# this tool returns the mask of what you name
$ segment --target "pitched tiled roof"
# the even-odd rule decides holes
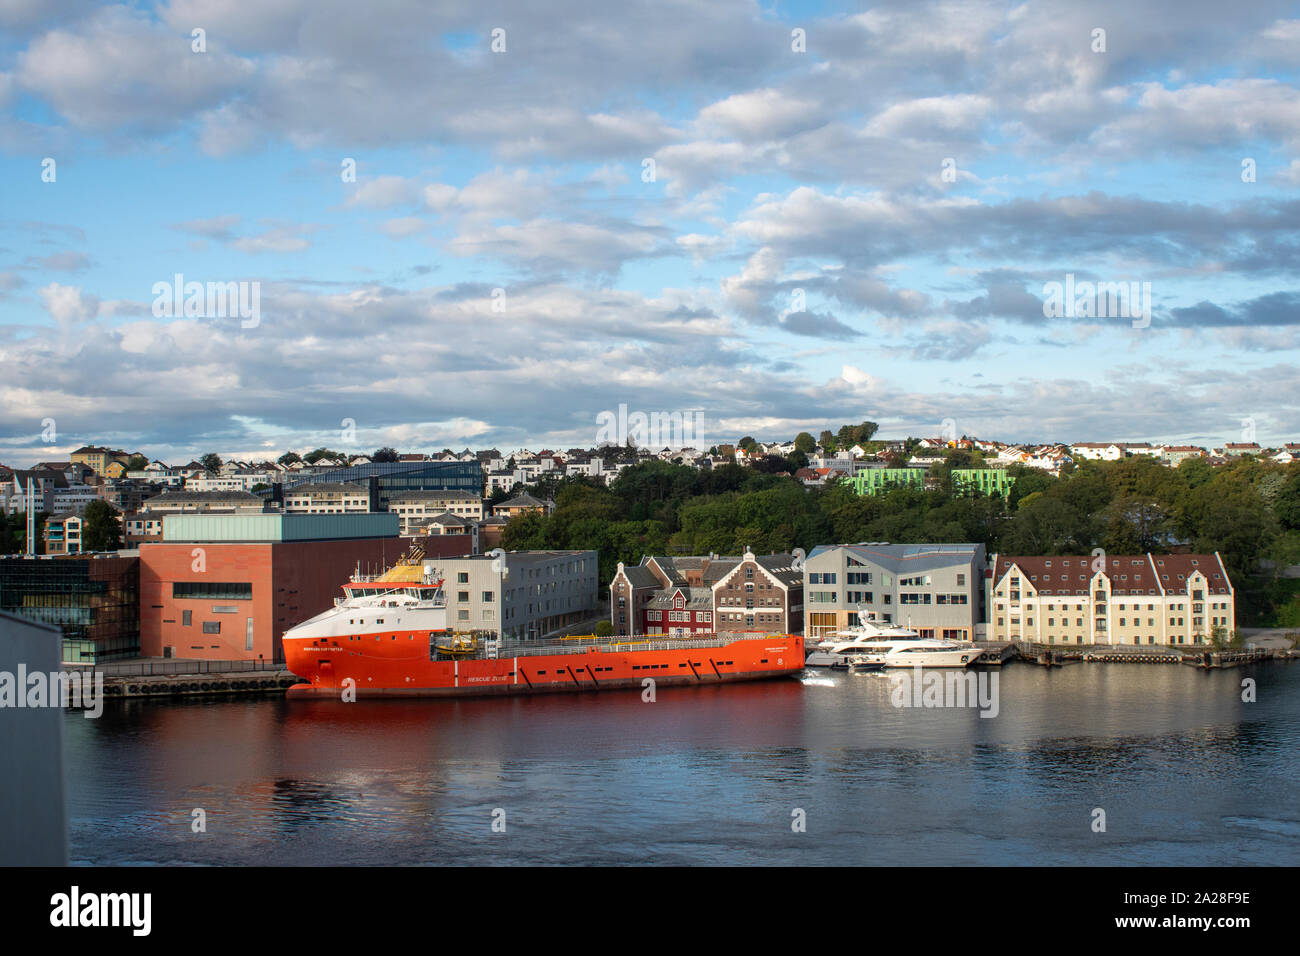
[[[468,527],[473,525],[472,521],[463,517],[455,515],[450,512],[445,511],[440,513],[420,519],[419,524],[423,526],[427,526],[433,524],[439,524],[445,526],[453,525],[457,526]]]
[[[673,587],[659,590],[646,604],[646,608],[655,609],[672,609],[675,605],[676,595],[680,592],[684,593],[686,597],[685,610],[712,610],[712,591],[708,588],[687,588]]]
[[[755,559],[767,572],[787,587],[794,586],[802,586],[804,571],[793,569],[794,555],[789,553],[770,555],[758,555]]]
[[[541,508],[545,506],[545,503],[527,493],[523,493],[515,497],[496,506],[498,508],[509,508],[534,507]]]
[[[1100,571],[1108,576],[1113,595],[1152,595],[1185,590],[1188,577],[1198,570],[1206,577],[1208,591],[1217,594],[1228,594],[1229,586],[1226,571],[1216,556],[1210,555],[1151,555],[1063,556],[999,556],[992,576],[996,585],[1015,564],[1040,594],[1087,594],[1095,572]]]

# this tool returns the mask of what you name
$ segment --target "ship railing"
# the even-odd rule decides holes
[[[544,643],[503,641],[498,645],[497,658],[580,654],[592,650],[610,653],[714,648],[725,647],[739,640],[767,637],[773,639],[785,638],[784,634],[769,632],[736,631],[702,637],[670,637],[666,635],[643,635],[604,637],[585,641],[548,642]]]

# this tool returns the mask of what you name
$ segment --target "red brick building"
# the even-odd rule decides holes
[[[412,540],[398,538],[396,515],[266,515],[250,516],[226,515],[168,516],[164,523],[164,542],[140,544],[140,643],[142,656],[229,660],[248,659],[283,660],[281,639],[285,630],[330,607],[358,566],[365,572],[378,572],[390,566],[411,547]],[[468,554],[469,536],[437,536],[420,540],[429,556],[457,556]]]
[[[761,630],[786,633],[802,633],[803,624],[803,573],[795,569],[793,554],[755,556],[747,552],[743,557],[657,556],[644,557],[638,566],[620,564],[610,586],[610,619],[616,633],[683,636],[720,632]]]

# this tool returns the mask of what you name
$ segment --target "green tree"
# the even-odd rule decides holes
[[[314,464],[322,458],[330,458],[335,459],[343,457],[338,453],[325,447],[319,447],[306,455],[303,460],[308,464]]]
[[[1076,508],[1070,504],[1046,493],[1034,493],[1023,499],[1011,523],[1006,550],[1012,553],[1032,555],[1053,555],[1078,552],[1087,553],[1090,549],[1086,526]]]
[[[282,455],[277,459],[277,463],[283,466],[288,466],[303,460],[298,454],[292,451],[288,451]]]
[[[134,454],[129,457],[126,467],[127,471],[137,471],[144,470],[149,464],[147,457],[141,454]]]
[[[200,463],[207,471],[215,473],[219,471],[223,463],[219,455],[212,453],[207,453],[200,459]]]
[[[754,460],[751,465],[755,471],[765,474],[785,474],[791,471],[790,465],[786,458],[778,455],[766,454]]]
[[[398,461],[398,454],[396,450],[390,447],[384,447],[376,450],[371,457],[372,462],[381,463],[389,463]]]
[[[21,513],[17,512],[7,515],[0,511],[0,554],[17,554],[23,551],[23,540],[25,536],[25,516]]]
[[[105,501],[97,500],[87,504],[83,517],[82,541],[84,550],[92,552],[114,551],[121,548],[121,525],[118,511]]]
[[[795,449],[806,456],[812,454],[816,447],[817,442],[809,432],[800,432],[795,436],[794,443]]]
[[[1281,526],[1289,530],[1300,530],[1300,469],[1293,467],[1285,479],[1274,502],[1274,512]]]

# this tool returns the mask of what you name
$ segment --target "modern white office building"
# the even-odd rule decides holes
[[[919,544],[860,543],[816,547],[804,562],[805,636],[818,637],[858,624],[860,611],[874,612],[878,621],[915,628],[922,636],[970,640],[976,638],[976,628],[983,620],[985,550],[983,544],[963,543]]]

